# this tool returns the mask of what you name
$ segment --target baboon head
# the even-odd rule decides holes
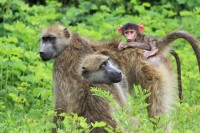
[[[83,78],[87,81],[91,83],[102,83],[106,84],[113,83],[117,83],[121,81],[122,79],[122,74],[120,70],[118,68],[116,64],[114,64],[112,60],[107,56],[106,56],[99,54],[91,54],[93,55],[89,55],[84,58],[83,59],[81,63],[81,74]]]
[[[43,61],[47,61],[56,57],[60,54],[63,53],[61,52],[70,45],[70,32],[64,27],[60,25],[53,25],[55,26],[51,26],[43,30],[43,31],[41,35],[41,40],[40,57],[41,57]]]

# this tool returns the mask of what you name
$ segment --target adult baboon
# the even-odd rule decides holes
[[[55,58],[53,75],[54,85],[55,105],[55,109],[58,113],[65,112],[69,113],[74,112],[80,115],[88,117],[89,113],[86,115],[82,113],[82,107],[87,104],[91,104],[90,101],[94,101],[88,98],[90,93],[89,88],[90,86],[85,83],[78,74],[77,69],[81,58],[96,51],[109,55],[119,66],[123,73],[126,75],[130,90],[132,90],[132,84],[140,84],[142,88],[147,89],[151,93],[146,102],[149,103],[148,110],[149,116],[152,117],[168,112],[170,110],[173,99],[174,89],[173,89],[175,81],[173,77],[173,72],[171,68],[168,60],[155,67],[150,64],[144,58],[142,49],[127,49],[119,52],[117,48],[119,43],[118,41],[113,41],[107,44],[95,45],[83,38],[78,36],[77,34],[70,33],[66,28],[60,25],[54,25],[56,26],[51,26],[43,31],[41,38],[41,47],[40,54],[41,58],[45,61]],[[171,42],[179,38],[183,38],[189,40],[189,41],[193,47],[195,46],[196,55],[199,61],[200,54],[200,49],[198,45],[196,40],[186,32],[180,31],[175,31],[166,36],[162,39],[158,40],[157,44],[162,44],[158,46],[158,47],[161,54],[166,54],[167,48]],[[82,99],[89,99],[88,102],[78,102],[81,101],[85,101]],[[56,117],[54,117],[54,122],[56,121]],[[98,111],[99,113],[102,111]]]
[[[41,38],[41,46],[40,55],[42,60],[46,61],[55,58],[54,67],[53,77],[54,83],[55,107],[55,111],[59,114],[62,112],[72,113],[73,112],[78,114],[78,115],[86,117],[88,122],[105,121],[109,126],[116,127],[116,121],[111,118],[111,109],[107,101],[97,96],[91,94],[90,90],[91,84],[82,79],[79,73],[78,66],[79,68],[81,58],[93,52],[93,50],[86,40],[82,38],[75,34],[70,33],[64,26],[56,25],[43,30]],[[104,79],[101,83],[113,83],[121,81],[122,76],[121,72],[117,68],[109,69],[110,73],[106,80]],[[107,85],[102,85],[95,84],[96,87],[106,88],[112,91],[116,92]],[[102,128],[98,128],[92,131],[93,132],[98,133],[105,132]],[[116,101],[121,105],[124,103],[121,99]],[[55,116],[53,120],[56,123],[59,117]],[[56,132],[56,129],[53,129],[53,132]],[[102,64],[103,68],[106,64]],[[116,95],[117,98],[121,96]],[[114,86],[120,86],[115,84]]]
[[[130,22],[118,27],[118,32],[119,34],[124,36],[126,40],[126,42],[120,42],[118,48],[120,50],[122,50],[128,48],[139,48],[144,49],[144,55],[146,58],[151,64],[156,66],[157,65],[161,62],[165,61],[165,58],[167,57],[164,57],[160,54],[157,55],[158,48],[156,42],[157,44],[158,39],[152,36],[151,36],[144,34],[143,33],[144,29],[144,25],[142,24],[138,24]],[[180,104],[182,101],[182,92],[181,77],[180,60],[178,55],[174,50],[170,50],[170,52],[175,58],[177,65],[178,81],[178,85]]]
[[[117,65],[112,59],[107,56],[98,53],[94,53],[86,56],[82,59],[79,70],[80,70],[80,74],[86,82],[87,83],[89,83],[91,87],[98,87],[106,91],[110,92],[114,97],[115,102],[118,106],[119,107],[123,107],[127,102],[128,84],[125,76],[119,69]],[[139,120],[136,118],[132,117],[130,123],[134,125],[131,126],[139,126],[140,124]],[[124,130],[122,126],[122,131],[126,130],[125,129]],[[120,120],[116,120],[117,123]],[[120,82],[118,81],[121,80]]]
[[[123,106],[127,98],[126,97],[126,93],[128,93],[128,84],[125,76],[114,62],[107,56],[100,54],[96,53],[94,54],[88,55],[82,59],[81,63],[80,68],[81,75],[85,81],[91,84],[90,86],[96,87],[97,86],[107,91],[110,91],[114,96],[114,97],[119,105]],[[103,85],[102,87],[102,84],[106,84],[108,85]]]

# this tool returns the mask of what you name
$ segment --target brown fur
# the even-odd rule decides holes
[[[172,101],[169,101],[169,103],[163,102],[167,99],[162,99],[164,98],[173,96],[175,94],[173,90],[174,90],[173,86],[175,81],[174,76],[172,70],[168,61],[162,63],[155,68],[143,57],[143,51],[139,49],[126,49],[122,51],[119,52],[117,49],[118,42],[113,42],[115,43],[104,44],[102,47],[101,45],[95,46],[93,48],[98,51],[110,56],[111,58],[115,60],[127,77],[127,78],[129,85],[129,89],[131,92],[132,88],[132,84],[140,84],[143,88],[148,90],[151,94],[147,100],[147,104],[148,102],[150,104],[148,108],[149,116],[152,117],[168,112],[171,105]],[[169,89],[165,90],[168,83],[171,85]],[[170,79],[169,78],[168,80],[169,76],[171,76]],[[167,91],[166,93],[164,92]]]
[[[62,53],[51,58],[55,58],[53,75],[54,85],[55,105],[55,109],[58,113],[65,112],[69,113],[73,112],[79,115],[86,117],[88,122],[100,121],[104,121],[115,128],[116,122],[111,118],[108,103],[104,100],[91,94],[90,90],[90,84],[88,84],[84,81],[81,78],[78,74],[77,69],[80,63],[80,59],[87,55],[97,51],[110,56],[119,66],[125,75],[126,75],[129,86],[129,91],[131,92],[133,84],[140,84],[144,90],[145,88],[151,93],[147,100],[149,117],[154,117],[161,114],[167,113],[170,111],[171,105],[173,101],[174,91],[174,75],[169,64],[168,60],[162,63],[155,68],[148,62],[144,59],[143,55],[143,51],[138,49],[126,49],[119,52],[117,48],[119,42],[116,41],[105,44],[99,45],[92,44],[88,41],[82,38],[75,34],[70,33],[70,37],[68,33],[64,33],[68,35],[63,38],[62,33],[65,31],[63,26],[52,26],[43,31],[43,35],[50,34],[55,34],[57,38],[57,43],[62,44],[63,42]],[[97,129],[96,133],[97,132],[103,132],[102,129]],[[54,122],[56,122],[57,117],[54,117]]]
[[[90,90],[91,84],[87,83],[79,76],[77,68],[79,67],[80,61],[81,58],[93,52],[92,48],[88,44],[86,40],[82,38],[75,34],[71,34],[69,40],[70,40],[70,44],[60,55],[55,58],[53,75],[54,85],[55,107],[56,112],[59,114],[63,112],[72,113],[76,113],[80,116],[84,116],[87,120],[88,123],[98,121],[105,121],[109,125],[116,128],[116,121],[111,118],[111,110],[109,105],[107,101],[97,96],[91,94]],[[57,36],[62,35],[61,31],[65,28],[58,26],[53,26],[46,30],[43,34],[47,34],[46,32],[54,34]],[[97,133],[101,133],[106,132],[101,128],[97,128],[91,131]],[[113,89],[107,87],[102,87],[105,85],[101,85],[100,88],[107,88],[111,91]],[[58,118],[59,117],[55,116],[53,121],[56,123]],[[56,132],[55,128],[52,132]],[[99,85],[94,85],[97,87]],[[55,33],[60,33],[58,34]]]
[[[124,74],[122,72],[122,79],[120,82],[116,83],[112,83],[104,84],[106,83],[99,84],[95,84],[90,81],[86,80],[86,82],[89,82],[91,87],[96,87],[101,88],[106,91],[107,91],[114,96],[115,103],[120,107],[122,107],[126,104],[127,100],[127,95],[126,95],[128,92],[128,85],[127,80]],[[113,61],[109,59],[109,57],[98,53],[98,52],[96,53],[85,56],[82,60],[81,63],[79,70],[80,70],[80,75],[82,75],[83,68],[88,70],[91,75],[89,75],[93,78],[96,78],[97,80],[100,78],[104,78],[102,74],[97,76],[95,72],[99,71],[99,67],[104,61],[108,60],[112,62],[116,67],[116,69],[118,69],[117,66],[118,67]],[[140,125],[140,121],[136,118],[133,117],[132,120],[132,126],[138,126]],[[116,120],[117,122],[119,121],[117,120]],[[121,129],[124,130],[126,129]],[[84,80],[84,77],[83,78]]]
[[[98,86],[100,88],[104,89],[105,91],[109,91],[114,97],[119,106],[123,107],[124,103],[125,104],[127,97],[126,98],[126,93],[128,93],[128,84],[126,78],[124,74],[122,74],[122,80],[120,82],[116,83],[112,83],[104,84],[106,83],[98,84],[100,83],[96,84],[92,83],[92,81],[87,81],[86,79],[86,82],[90,82],[89,83],[91,87],[95,87]],[[80,70],[80,74],[81,76],[82,68],[82,67],[86,68],[90,73],[93,73],[97,71],[99,70],[99,67],[103,62],[104,61],[109,59],[109,57],[101,54],[95,53],[96,54],[92,54],[88,55],[82,59],[81,64],[79,70]],[[104,78],[103,75],[95,75],[93,74],[92,77],[93,78],[98,78],[96,79],[103,78]],[[115,65],[117,64],[112,63]],[[117,66],[116,67],[117,69]],[[84,80],[84,77],[83,78]]]
[[[166,49],[166,46],[167,48],[170,44],[170,43],[179,38],[180,38],[184,39],[188,41],[192,47],[195,53],[197,60],[199,68],[199,73],[200,71],[200,50],[199,41],[198,43],[197,39],[187,32],[182,30],[178,30],[180,31],[175,31],[168,34],[162,38],[157,40],[157,43],[156,43],[159,49],[159,51],[157,52],[162,53],[162,51]]]
[[[128,44],[132,47],[137,48],[141,48],[147,50],[148,50],[146,54],[147,55],[152,53],[151,49],[150,44],[155,44],[152,42],[156,42],[154,47],[158,47],[158,51],[156,55],[149,58],[148,59],[152,64],[156,66],[156,65],[165,60],[166,57],[163,56],[163,51],[166,51],[170,44],[170,43],[179,38],[182,38],[188,41],[191,45],[195,53],[198,62],[199,70],[200,73],[200,51],[199,42],[191,35],[185,31],[181,31],[174,31],[173,32],[168,34],[162,38],[160,39],[154,38],[154,37],[142,34],[139,33],[136,38],[134,42],[130,42],[126,43]],[[174,50],[170,50],[170,52],[174,57],[176,61],[177,67],[177,71],[178,87],[180,103],[182,103],[183,97],[182,92],[181,75],[181,71],[180,60],[178,55]]]

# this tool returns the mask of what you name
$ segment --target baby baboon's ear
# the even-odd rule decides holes
[[[67,28],[64,28],[64,32],[66,37],[69,38],[70,37],[70,33]]]

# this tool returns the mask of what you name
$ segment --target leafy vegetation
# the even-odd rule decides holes
[[[146,0],[112,0],[108,1],[94,0],[89,1],[85,0],[80,0],[72,1],[65,7],[60,3],[50,0],[46,0],[46,5],[36,5],[30,6],[21,0],[1,0],[0,5],[1,8],[0,13],[0,74],[0,132],[5,133],[10,132],[35,132],[50,132],[51,128],[56,126],[52,122],[52,116],[56,113],[53,111],[52,74],[52,62],[42,62],[38,55],[39,47],[39,39],[41,30],[46,27],[53,24],[58,23],[65,25],[71,30],[77,32],[81,35],[86,36],[95,40],[110,39],[113,37],[120,37],[117,33],[117,29],[118,25],[131,21],[137,23],[143,23],[145,26],[145,33],[157,37],[161,37],[171,31],[179,29],[183,29],[193,34],[200,40],[200,5],[199,0],[187,1],[189,0],[172,0],[168,1],[164,0],[147,2]],[[177,102],[175,109],[170,118],[173,122],[173,133],[195,133],[200,132],[200,106],[199,102],[200,96],[200,77],[198,71],[197,63],[191,46],[186,41],[180,40],[173,43],[173,47],[178,53],[181,59],[182,70],[183,90],[184,101],[181,105]],[[145,96],[136,86],[136,95],[130,97],[131,110],[131,114],[141,119],[142,125],[139,129],[142,132],[153,132],[153,126],[147,116],[145,107],[147,106],[144,101]],[[105,126],[105,123],[96,123],[89,125],[86,123],[84,118],[73,115],[61,114],[67,118],[63,122],[63,127],[69,132],[88,132],[90,126],[94,128],[101,126],[105,127],[110,133],[118,130]],[[126,127],[127,131],[138,130],[127,124],[129,119],[126,113],[119,109],[119,113],[112,115],[122,120],[118,127]],[[163,132],[160,128],[154,132]],[[107,96],[104,93],[100,96]],[[100,91],[94,91],[95,93]]]

